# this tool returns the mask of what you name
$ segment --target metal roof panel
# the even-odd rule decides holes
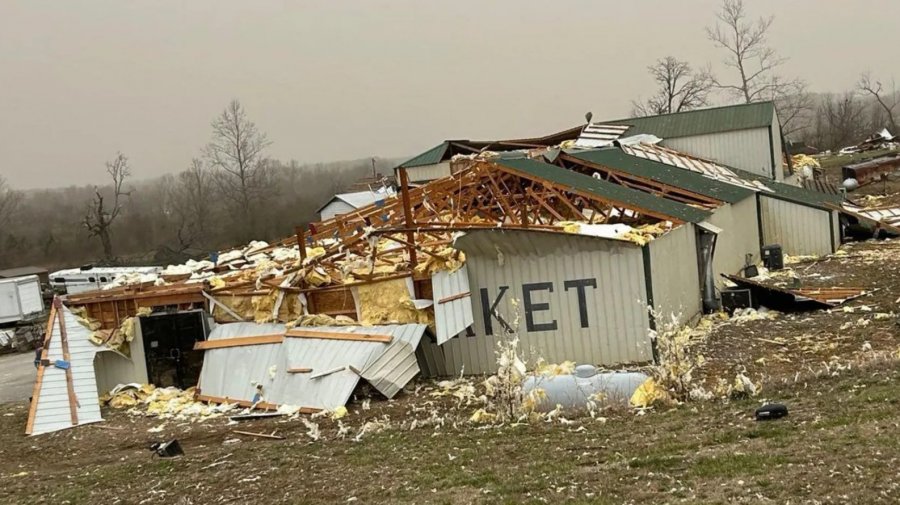
[[[665,216],[675,221],[690,222],[696,223],[704,220],[710,213],[706,211],[657,197],[641,191],[635,190],[613,183],[578,173],[552,165],[528,159],[517,159],[513,160],[497,160],[497,164],[531,176],[547,180],[556,184],[587,192],[627,208],[634,210],[643,211]]]

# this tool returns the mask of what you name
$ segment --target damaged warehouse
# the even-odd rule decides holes
[[[827,237],[825,255],[841,241],[830,204],[836,197],[791,186],[664,147],[656,136],[621,137],[625,127],[577,128],[542,138],[479,144],[466,141],[447,144],[427,157],[444,166],[439,177],[414,187],[405,166],[399,167],[400,192],[310,226],[277,243],[256,242],[219,254],[215,260],[192,261],[164,269],[155,280],[141,279],[123,286],[72,295],[65,300],[96,349],[89,378],[100,393],[128,383],[197,388],[194,397],[199,401],[271,408],[290,406],[309,412],[342,407],[362,378],[389,399],[419,373],[429,376],[493,373],[497,367],[494,351],[505,335],[517,334],[525,348],[537,349],[545,359],[613,366],[652,363],[656,358],[652,335],[656,314],[674,315],[685,324],[718,307],[723,274],[734,274],[760,259],[760,248],[781,239],[787,255],[821,250],[821,243],[785,232],[796,225]],[[765,205],[771,200],[791,204],[774,214]]]

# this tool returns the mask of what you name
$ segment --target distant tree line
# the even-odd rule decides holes
[[[109,183],[103,186],[74,186],[66,188],[25,191],[12,190],[0,176],[0,268],[24,265],[37,265],[52,268],[73,267],[88,263],[122,265],[177,263],[231,246],[241,245],[253,239],[269,241],[293,235],[295,227],[319,219],[315,211],[333,195],[345,190],[361,178],[373,175],[373,159],[306,164],[295,161],[284,162],[269,158],[265,149],[271,144],[250,120],[239,102],[233,100],[213,122],[210,143],[180,172],[142,181],[132,181],[130,159],[123,153],[117,153],[105,166]],[[398,160],[376,159],[374,169],[387,175]]]
[[[774,100],[785,136],[796,141],[802,141],[822,149],[836,149],[857,143],[873,132],[887,127],[896,136],[900,119],[900,93],[893,79],[883,80],[868,72],[861,75],[854,89],[839,93],[814,94],[809,91],[807,82],[801,78],[785,76],[784,71],[786,62],[768,42],[768,32],[774,21],[774,16],[751,19],[745,10],[743,0],[723,0],[714,25],[705,29],[708,40],[724,54],[724,75],[716,75],[709,66],[700,68],[671,56],[662,57],[647,68],[657,90],[648,98],[640,98],[631,102],[633,115],[641,116],[681,112],[711,105],[714,100],[725,103],[749,103]]]

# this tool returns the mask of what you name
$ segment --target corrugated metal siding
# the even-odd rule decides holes
[[[98,393],[105,394],[119,384],[134,383],[144,384],[149,382],[147,373],[146,358],[143,343],[143,339],[140,318],[136,318],[134,326],[134,338],[129,346],[130,358],[111,350],[100,350],[95,358],[94,365]]]
[[[751,254],[754,262],[759,260],[759,231],[756,198],[755,196],[731,205],[724,205],[714,211],[708,221],[723,230],[718,236],[713,261],[713,266],[717,287],[722,288],[724,284],[724,280],[719,273],[736,274],[745,266],[746,254]]]
[[[659,315],[667,317],[671,314],[681,315],[681,320],[686,321],[700,313],[702,309],[696,238],[696,232],[692,226],[682,226],[649,243],[651,263],[654,308]]]
[[[777,112],[773,107],[771,128],[772,136],[772,154],[775,161],[775,177],[777,181],[783,181],[785,177],[784,172],[787,168],[786,164],[785,164],[782,150],[781,127],[777,114]]]
[[[833,251],[837,251],[837,250],[841,245],[841,235],[839,215],[839,211],[832,211],[833,240]]]
[[[17,278],[16,282],[18,286],[18,293],[22,314],[26,316],[42,312],[44,308],[39,278],[36,275],[22,278]]]
[[[81,325],[69,309],[63,306],[64,322],[66,328],[74,390],[77,403],[78,425],[102,421],[93,365],[94,357],[98,348],[89,341],[90,331]],[[46,367],[44,373],[36,410],[32,434],[36,435],[72,427],[65,370],[54,367]],[[59,323],[56,319],[46,358],[52,361],[63,359]]]
[[[817,209],[795,203],[789,202],[760,195],[760,202],[764,245],[780,244],[784,253],[790,255],[825,255],[831,253],[832,249],[831,235],[832,225],[829,219],[829,211]]]
[[[662,145],[670,148],[753,173],[771,178],[772,174],[772,152],[770,148],[768,127],[758,128],[676,138],[664,139]]]
[[[445,162],[411,167],[406,169],[408,178],[409,181],[415,183],[425,182],[449,176],[451,175],[450,163],[447,161]]]
[[[438,349],[436,343],[424,342],[420,357],[440,375],[491,373],[496,370],[496,345],[501,339],[486,332],[481,290],[485,288],[489,304],[496,299],[500,286],[509,286],[496,311],[511,324],[518,322],[521,349],[551,361],[574,360],[581,363],[607,364],[648,361],[652,359],[651,345],[647,335],[648,328],[642,250],[633,244],[581,236],[520,231],[476,231],[458,239],[456,246],[466,252],[474,315],[474,337],[464,336],[450,340]],[[551,282],[553,289],[531,291],[532,304],[549,303],[549,309],[533,312],[534,323],[556,322],[556,330],[528,331],[522,284]],[[587,279],[596,281],[596,288],[584,287],[587,327],[583,329],[577,290],[572,287],[567,291],[563,282]],[[490,318],[493,334],[502,334],[503,328],[496,319]],[[518,308],[511,304],[512,298],[518,300]]]
[[[468,277],[467,267],[463,267],[454,272],[441,271],[432,276],[432,283],[437,343],[442,344],[460,333],[473,323],[472,300]],[[452,297],[461,296],[466,293],[470,295],[442,303],[441,301]]]
[[[407,345],[409,357],[397,361],[402,367],[396,370],[385,369],[392,362],[388,359],[380,361],[382,370],[377,376],[387,391],[401,388],[419,371],[416,364],[414,371],[405,360],[415,361],[413,350],[418,345],[425,330],[425,325],[410,324],[366,327],[308,327],[302,328],[313,331],[393,335],[392,344],[310,338],[285,338],[283,343],[206,350],[199,387],[204,395],[250,401],[256,393],[255,384],[263,384],[263,398],[271,403],[314,408],[333,409],[346,403],[361,377],[353,370],[362,371],[377,361],[391,345],[398,343]],[[209,340],[282,333],[285,325],[271,324],[235,323],[217,326],[210,335]],[[287,373],[290,368],[312,368],[312,373]],[[337,369],[341,370],[317,378],[317,374]]]
[[[420,370],[416,358],[414,349],[407,343],[396,339],[377,357],[361,371],[361,376],[371,383],[376,389],[388,398],[392,398],[408,383],[418,374]]]
[[[344,214],[355,210],[355,208],[345,202],[336,199],[334,199],[320,210],[320,220],[326,220],[340,214]]]

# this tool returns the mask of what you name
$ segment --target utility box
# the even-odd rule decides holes
[[[726,289],[721,292],[722,303],[722,307],[724,311],[730,314],[733,314],[735,310],[753,307],[751,293],[749,289]]]
[[[0,279],[0,324],[9,323],[14,323],[24,320],[41,313],[44,309],[40,280],[36,275],[7,279]]]
[[[761,252],[763,264],[768,270],[780,270],[784,268],[784,259],[781,245],[777,244],[763,246]]]

